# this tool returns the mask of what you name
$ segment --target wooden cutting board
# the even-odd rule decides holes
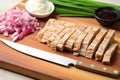
[[[0,43],[0,68],[2,68],[22,74],[36,79],[43,80],[97,80],[95,79],[104,80],[120,80],[120,78],[118,79],[116,79],[108,77],[93,73],[83,70],[72,67],[66,67],[55,64],[39,59],[29,56],[14,50],[11,48],[7,46],[1,42]],[[78,60],[82,60],[84,62],[93,64],[101,66],[109,67],[117,69],[120,71],[120,28],[120,23],[116,23],[112,28],[116,30],[115,40],[118,42],[119,46],[119,48],[116,50],[115,54],[112,58],[112,60],[111,65],[104,65],[100,62],[93,60],[87,59],[85,58],[80,56],[80,57],[73,56],[71,53],[61,52],[56,52],[52,50],[47,46],[38,42],[35,37],[37,35],[38,31],[37,31],[34,33],[27,36],[20,41],[18,41],[18,43],[27,45],[33,47],[50,52],[52,52],[52,53],[64,56]],[[50,17],[43,20],[44,19],[39,19],[41,27],[42,25],[43,27],[45,23],[49,18],[54,17],[54,18],[64,20],[71,21],[83,24],[90,26],[102,27],[94,18],[90,18],[70,17],[60,17],[50,16]],[[23,9],[24,9],[24,6],[25,0],[23,1],[16,6],[20,8]],[[9,37],[5,37],[1,34],[0,33],[0,37],[6,39],[11,40],[10,35]]]

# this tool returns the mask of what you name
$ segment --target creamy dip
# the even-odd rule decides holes
[[[47,0],[28,0],[27,4],[26,5],[27,9],[31,12],[37,14],[44,14],[48,12],[50,12],[51,8],[49,5]]]

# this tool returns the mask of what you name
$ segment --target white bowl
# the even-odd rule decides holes
[[[25,8],[28,13],[32,16],[39,18],[43,18],[47,17],[52,14],[55,8],[54,4],[52,2],[48,1],[48,5],[52,8],[51,9],[50,11],[43,14],[39,13],[41,14],[37,14],[32,12],[27,8],[30,8],[26,5],[28,4],[26,1],[25,6]]]

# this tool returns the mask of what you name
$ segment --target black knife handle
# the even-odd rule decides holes
[[[117,70],[113,68],[104,66],[94,65],[96,64],[85,63],[81,61],[78,61],[76,65],[75,66],[75,67],[89,71],[99,74],[111,77],[115,78],[119,78],[120,76],[120,72]]]

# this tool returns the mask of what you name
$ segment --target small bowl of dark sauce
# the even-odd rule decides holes
[[[94,16],[98,22],[102,25],[108,27],[106,26],[111,26],[117,22],[120,18],[120,12],[118,10],[111,7],[99,7],[101,8],[97,8],[94,13]]]

